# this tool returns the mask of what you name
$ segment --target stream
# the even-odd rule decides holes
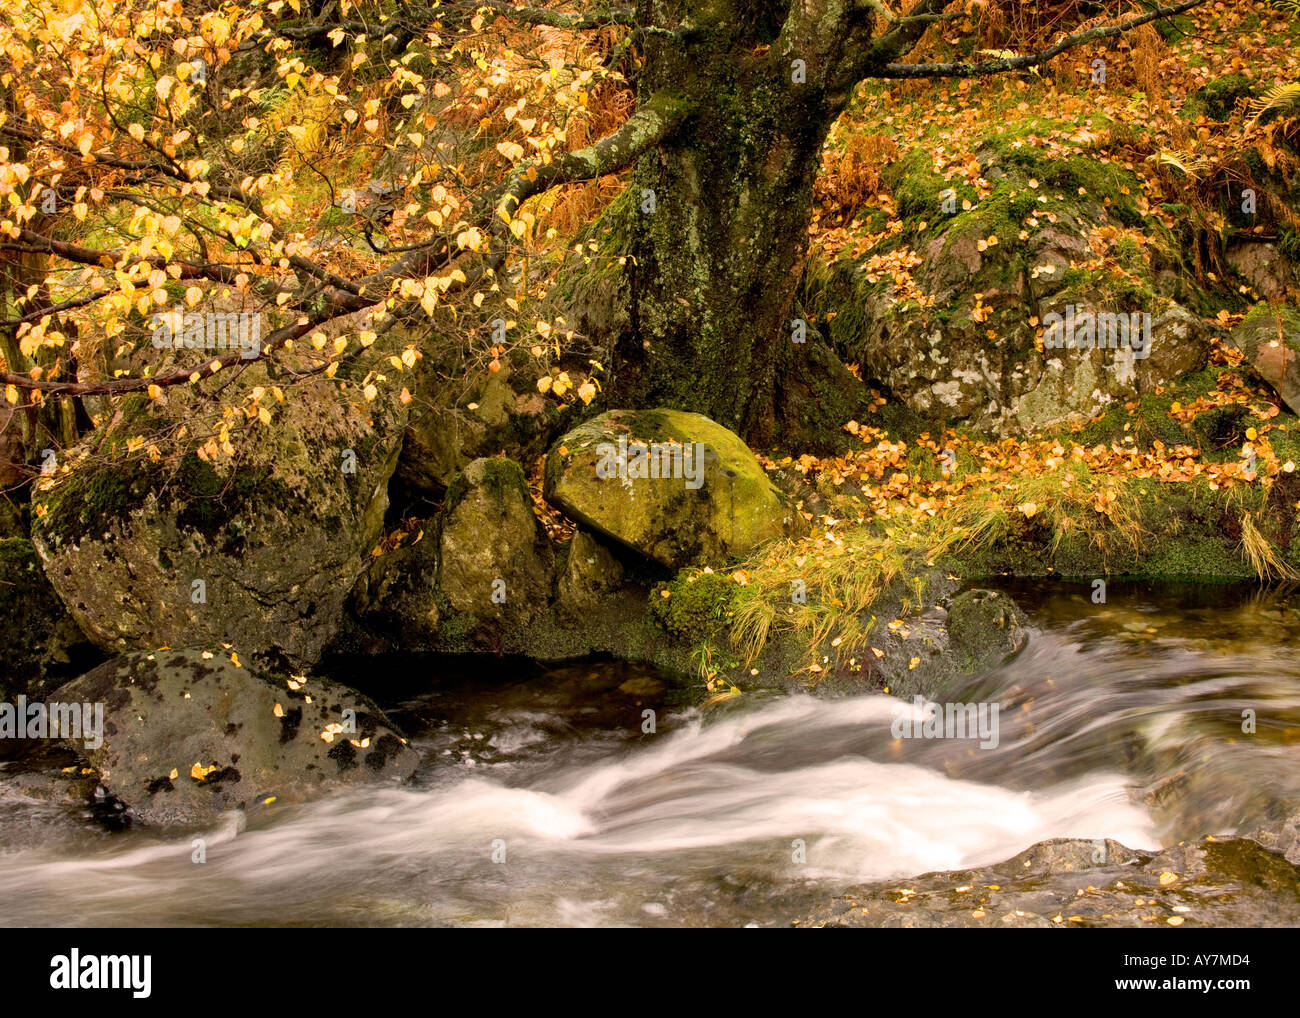
[[[1086,587],[1041,584],[1006,587],[1031,616],[1030,645],[1003,668],[971,680],[962,699],[1000,705],[997,747],[971,739],[896,739],[890,729],[902,701],[877,693],[834,699],[753,691],[709,708],[693,706],[646,668],[592,661],[550,670],[518,661],[411,659],[340,662],[332,674],[373,694],[422,754],[422,765],[410,787],[360,791],[296,806],[271,805],[185,836],[106,828],[76,809],[0,794],[0,924],[13,925],[500,925],[781,926],[849,886],[1000,862],[1046,838],[1110,838],[1138,850],[1252,829],[1281,804],[1300,800],[1300,603],[1289,594],[1232,588],[1112,586],[1108,604],[1092,604]],[[1243,732],[1243,711],[1255,711],[1255,733]],[[201,838],[204,862],[191,861]]]

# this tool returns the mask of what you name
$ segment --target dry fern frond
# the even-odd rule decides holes
[[[1252,126],[1268,113],[1274,112],[1284,117],[1300,114],[1300,82],[1293,82],[1271,87],[1261,96],[1251,100],[1247,110],[1250,115],[1248,126]]]

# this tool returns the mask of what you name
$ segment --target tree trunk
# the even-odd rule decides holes
[[[617,342],[612,396],[622,405],[671,407],[704,413],[760,446],[789,437],[816,407],[797,404],[815,399],[816,377],[827,373],[827,357],[810,328],[804,342],[795,342],[794,299],[807,256],[813,185],[827,132],[846,103],[848,91],[827,84],[833,57],[811,43],[802,48],[786,40],[780,24],[764,23],[763,4],[710,23],[709,10],[735,4],[682,4],[696,26],[686,42],[649,40],[643,86],[651,93],[669,89],[691,104],[695,112],[669,139],[638,161],[628,205],[629,262],[626,268],[630,325]],[[851,377],[839,364],[840,383]]]

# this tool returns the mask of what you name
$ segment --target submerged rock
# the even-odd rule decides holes
[[[641,411],[609,411],[565,434],[547,455],[545,489],[547,500],[586,526],[670,568],[721,561],[746,554],[763,541],[803,532],[803,522],[790,499],[774,487],[753,453],[738,436],[703,415],[664,409]]]
[[[1183,844],[1157,853],[1133,851],[1114,841],[1057,839],[1038,843],[1010,860],[988,867],[923,875],[852,890],[798,921],[797,926],[821,928],[1030,927],[1155,927],[1293,926],[1300,922],[1300,868],[1249,839],[1234,839]]]
[[[412,774],[419,760],[375,705],[351,689],[312,677],[276,681],[236,664],[229,651],[166,650],[114,659],[53,692],[55,702],[103,704],[102,745],[83,739],[67,741],[98,770],[101,784],[127,807],[135,821],[160,826],[207,823],[226,810],[247,808],[270,798],[293,803],[350,784],[403,781]]]
[[[976,589],[959,594],[948,608],[947,629],[952,648],[968,671],[981,672],[997,667],[1024,648],[1028,640],[1026,629],[1027,618],[1012,598],[1004,593],[983,589]]]

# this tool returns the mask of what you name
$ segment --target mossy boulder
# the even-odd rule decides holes
[[[68,745],[84,755],[99,772],[102,785],[126,805],[135,821],[158,826],[209,823],[225,811],[270,805],[269,799],[287,805],[339,787],[400,782],[412,775],[419,758],[373,703],[346,687],[313,677],[275,678],[252,671],[232,660],[232,652],[216,646],[212,653],[193,650],[137,654],[110,661],[57,690],[51,698],[59,702],[103,704],[102,744],[77,739]]]
[[[477,459],[452,481],[440,518],[439,563],[439,587],[452,610],[473,618],[475,629],[496,629],[506,625],[526,624],[545,610],[551,599],[554,582],[553,550],[534,512],[524,473],[518,463],[504,458]]]
[[[1231,334],[1231,343],[1245,354],[1247,362],[1256,373],[1273,388],[1293,412],[1300,413],[1300,311],[1288,306],[1261,303],[1253,309]]]
[[[624,576],[623,567],[613,553],[593,535],[578,528],[569,544],[565,565],[557,586],[558,606],[566,617],[572,619],[580,617],[583,612],[594,609],[606,595],[620,586]]]
[[[952,648],[958,655],[967,671],[981,672],[997,667],[1024,648],[1028,641],[1026,617],[1012,598],[1000,592],[982,589],[965,591],[954,599],[948,609],[947,629]]]
[[[565,434],[546,456],[545,493],[547,500],[581,524],[669,568],[723,561],[746,554],[764,540],[801,533],[805,527],[791,500],[772,484],[752,451],[735,434],[703,415],[667,409],[607,412]]]
[[[406,648],[425,647],[435,643],[447,615],[448,603],[438,587],[438,542],[436,521],[432,520],[375,558],[350,593],[342,636],[346,644],[362,639],[361,647],[376,637],[386,648]],[[352,621],[360,624],[359,631],[352,625]]]
[[[315,373],[291,383],[258,362],[230,380],[222,375],[194,386],[168,389],[157,400],[128,401],[117,415],[66,456],[58,475],[39,485],[34,495],[32,539],[54,588],[89,638],[110,652],[228,642],[298,667],[315,661],[340,624],[344,599],[367,561],[388,507],[387,485],[397,459],[406,414],[391,378],[372,400],[361,391],[368,362],[355,361],[331,380]],[[259,421],[259,413],[226,415],[222,406],[249,407],[255,401],[271,423]],[[306,355],[287,354],[284,367],[310,368]],[[382,343],[370,348],[371,362],[391,351]],[[272,392],[282,383],[282,403]]]
[[[9,700],[16,694],[40,695],[62,682],[94,662],[98,655],[59,600],[46,577],[35,549],[25,538],[0,539],[0,630],[5,633],[5,652],[0,661],[0,700]]]
[[[865,264],[847,260],[810,270],[804,300],[826,329],[838,355],[882,382],[913,411],[930,421],[963,422],[982,432],[1043,431],[1067,421],[1085,421],[1111,402],[1137,397],[1203,366],[1209,353],[1209,330],[1183,305],[1196,306],[1203,296],[1188,287],[1176,238],[1141,202],[1142,185],[1135,173],[1084,148],[1050,153],[1033,138],[1005,132],[988,136],[976,155],[988,190],[982,197],[956,176],[951,182],[934,171],[929,155],[913,153],[885,172],[905,225],[902,232],[879,243]],[[1077,330],[1061,349],[1046,344],[1048,317],[1072,309],[1072,318],[1104,323],[1105,335]]]

